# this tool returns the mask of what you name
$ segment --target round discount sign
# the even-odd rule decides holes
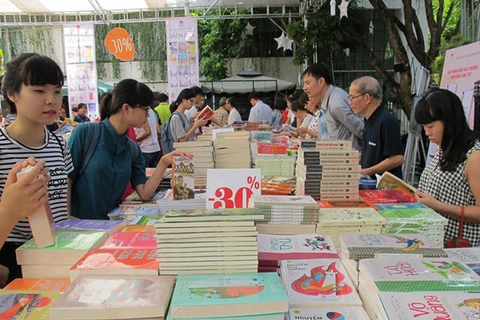
[[[109,31],[105,39],[105,45],[111,54],[112,53],[117,58],[123,61],[129,61],[133,60],[134,56],[135,50],[134,44],[128,32],[123,28],[118,27]]]
[[[209,169],[207,172],[207,208],[212,208],[216,209],[223,208],[247,208],[250,199],[253,194],[257,195],[261,195],[261,176],[260,169]]]

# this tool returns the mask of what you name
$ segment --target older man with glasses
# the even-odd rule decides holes
[[[364,126],[361,160],[362,173],[371,177],[375,177],[375,174],[381,174],[386,171],[388,171],[401,179],[402,175],[401,167],[404,161],[404,151],[399,128],[398,122],[395,118],[382,104],[382,92],[378,81],[372,77],[367,76],[354,80],[351,85],[349,90],[350,96],[349,103],[353,111],[356,114],[362,115],[365,119],[365,128]]]

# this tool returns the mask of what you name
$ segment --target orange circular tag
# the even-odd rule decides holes
[[[134,44],[128,32],[123,28],[118,27],[109,31],[105,39],[105,45],[109,51],[111,53],[117,58],[123,61],[129,61],[133,60],[134,56],[135,50]]]

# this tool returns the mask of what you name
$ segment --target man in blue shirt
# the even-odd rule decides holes
[[[249,115],[248,121],[251,122],[267,121],[270,126],[272,119],[272,109],[266,104],[262,101],[258,93],[254,91],[249,94],[248,98],[252,106]]]
[[[350,94],[349,103],[354,113],[359,114],[365,118],[365,123],[361,159],[361,165],[362,169],[361,173],[374,178],[376,174],[381,174],[388,171],[401,179],[402,175],[401,167],[404,162],[404,152],[398,122],[392,114],[381,104],[382,100],[382,94],[380,86],[377,80],[372,77],[367,76],[354,80],[351,85],[349,92]]]

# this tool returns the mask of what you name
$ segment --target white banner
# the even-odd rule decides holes
[[[71,24],[64,24],[64,33],[65,55],[68,90],[68,98],[70,113],[71,116],[71,109],[81,103],[87,104],[87,115],[93,120],[99,118],[99,114],[96,67],[95,40],[93,23],[73,23]]]
[[[175,101],[180,91],[186,88],[199,85],[199,69],[198,46],[198,40],[197,19],[193,17],[185,17],[181,18],[171,18],[166,20],[166,36],[168,80],[168,90],[170,102]]]

